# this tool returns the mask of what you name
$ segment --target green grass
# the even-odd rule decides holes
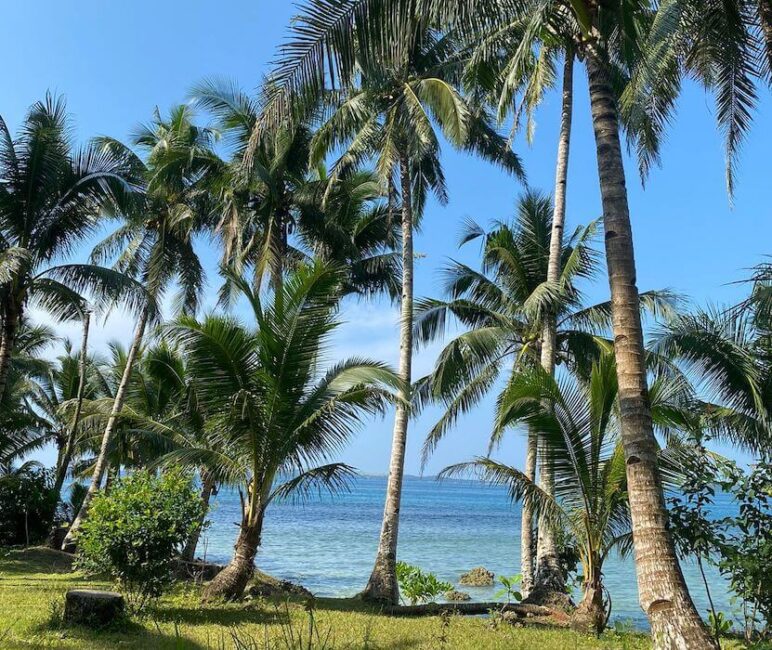
[[[259,600],[240,604],[201,605],[195,586],[182,586],[161,600],[156,609],[144,618],[131,620],[101,631],[57,625],[56,620],[61,612],[65,590],[75,587],[111,588],[109,583],[88,578],[70,570],[69,560],[56,552],[43,549],[30,549],[23,551],[0,551],[0,649],[11,650],[19,648],[73,648],[214,649],[218,650],[293,649],[300,646],[285,642],[290,634],[307,636],[309,617],[302,604],[275,603]],[[576,648],[635,649],[651,647],[645,635],[606,633],[599,639],[565,630],[520,628],[500,625],[493,629],[485,618],[454,617],[398,618],[380,615],[357,601],[334,599],[318,599],[314,616],[322,643],[310,646],[313,650],[351,648],[406,650],[420,649],[477,650],[570,650]]]

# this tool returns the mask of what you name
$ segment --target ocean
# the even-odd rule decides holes
[[[360,592],[369,577],[377,546],[387,478],[362,476],[355,479],[350,492],[333,497],[323,496],[304,503],[278,502],[271,505],[265,519],[263,542],[255,562],[260,569],[274,576],[301,584],[319,596],[347,597]],[[460,574],[476,566],[483,566],[501,576],[519,573],[520,506],[511,503],[504,489],[472,481],[411,477],[405,477],[400,523],[398,559],[435,573],[442,580],[457,584]],[[230,559],[239,519],[239,497],[237,492],[222,489],[213,503],[209,527],[202,536],[198,554],[210,561],[225,563]],[[638,604],[633,561],[612,556],[604,565],[604,579],[612,597],[612,621],[628,622],[638,629],[648,629],[647,621]],[[684,561],[682,567],[692,595],[701,614],[707,617],[708,599],[695,562]],[[714,568],[706,567],[716,609],[728,614],[732,612],[731,595],[726,582]],[[733,509],[730,497],[718,493],[716,503],[716,517],[728,515]],[[496,588],[463,588],[476,600],[492,600]]]

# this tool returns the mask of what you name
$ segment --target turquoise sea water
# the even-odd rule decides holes
[[[358,477],[350,493],[317,499],[303,504],[285,502],[273,504],[266,517],[263,544],[256,559],[260,569],[272,575],[300,583],[319,596],[352,596],[363,588],[371,570],[378,540],[386,482],[386,477]],[[503,489],[471,481],[450,480],[439,482],[431,478],[406,477],[400,522],[399,559],[436,573],[442,579],[456,583],[461,573],[476,566],[484,566],[499,575],[511,575],[519,572],[520,509],[518,505],[512,505]],[[237,493],[224,490],[217,497],[210,517],[211,525],[202,537],[198,552],[209,561],[227,562],[230,557],[239,519],[239,498]],[[605,580],[613,599],[613,620],[632,620],[636,627],[646,628],[646,620],[638,604],[633,562],[613,557],[605,565]],[[694,563],[684,562],[683,569],[692,594],[701,613],[705,616],[708,604],[702,581]],[[710,567],[708,577],[717,609],[730,612],[729,594],[725,581]],[[464,589],[476,600],[490,600],[496,588]],[[718,495],[716,516],[730,513],[731,501]]]

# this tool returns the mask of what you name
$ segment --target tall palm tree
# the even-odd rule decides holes
[[[312,162],[321,161],[334,150],[345,149],[333,167],[333,179],[342,177],[365,160],[375,159],[377,173],[388,190],[390,204],[395,205],[397,193],[401,201],[402,282],[400,304],[400,342],[399,373],[406,390],[396,408],[391,457],[381,533],[373,571],[362,595],[366,599],[397,603],[399,598],[396,571],[399,517],[409,414],[407,405],[410,401],[409,387],[412,380],[413,281],[414,263],[413,234],[430,190],[444,203],[448,199],[439,156],[441,150],[436,126],[454,146],[481,154],[522,178],[520,161],[489,123],[485,112],[468,104],[453,85],[442,78],[442,68],[454,42],[450,39],[440,39],[428,34],[425,41],[395,56],[373,61],[358,56],[358,85],[335,103],[331,116],[320,126],[311,143]]]
[[[584,306],[578,282],[583,278],[591,278],[600,271],[596,252],[590,247],[597,224],[578,228],[561,248],[561,275],[554,284],[548,280],[551,252],[553,210],[548,197],[530,190],[519,201],[517,214],[511,224],[498,223],[492,232],[487,233],[478,225],[470,223],[461,239],[463,243],[483,237],[481,272],[456,262],[446,269],[448,300],[426,299],[419,303],[416,322],[417,340],[422,343],[441,334],[449,318],[454,318],[470,330],[456,338],[442,351],[432,374],[421,383],[425,397],[445,402],[447,411],[428,434],[424,447],[424,459],[429,455],[461,414],[469,412],[495,384],[507,367],[513,375],[541,363],[545,319],[552,313],[556,318],[555,354],[558,363],[586,376],[594,359],[613,344],[607,338],[610,327],[610,303]],[[532,504],[527,498],[523,504],[521,531],[521,571],[524,585],[529,592],[534,589],[533,534]],[[676,298],[666,290],[643,293],[643,306],[653,313],[670,313]],[[551,584],[543,578],[532,595],[555,604],[568,605],[565,590],[558,596],[556,583]],[[534,429],[529,432],[524,474],[535,482],[538,431]]]
[[[254,559],[260,543],[266,509],[277,498],[316,487],[341,488],[353,470],[340,462],[315,466],[339,450],[367,414],[382,412],[400,381],[381,363],[355,358],[337,363],[323,373],[321,355],[337,325],[336,312],[344,273],[332,267],[318,264],[301,268],[285,280],[281,296],[273,293],[266,304],[244,279],[231,278],[249,304],[255,323],[247,326],[229,317],[211,315],[199,322],[187,316],[168,328],[170,336],[184,350],[197,401],[205,417],[207,431],[221,443],[215,447],[187,447],[171,452],[168,458],[197,466],[215,467],[242,491],[242,520],[231,563],[205,588],[204,598],[235,598],[240,596],[252,574]]]
[[[193,125],[190,107],[180,106],[173,108],[167,121],[156,111],[153,123],[139,128],[133,142],[147,153],[147,161],[143,160],[122,143],[109,138],[100,138],[101,148],[121,158],[123,164],[146,181],[146,190],[123,201],[115,215],[124,222],[93,250],[92,259],[106,260],[118,255],[114,268],[123,275],[135,278],[146,288],[146,295],[120,381],[115,392],[112,409],[106,423],[88,492],[63,544],[64,549],[73,548],[76,534],[108,467],[108,452],[129,387],[134,366],[139,354],[147,326],[157,316],[158,306],[172,282],[180,286],[175,305],[182,312],[195,312],[204,286],[204,273],[194,247],[194,236],[205,229],[209,219],[208,192],[199,189],[200,182],[220,160],[211,151],[214,135],[213,131]]]
[[[91,264],[56,264],[68,256],[75,246],[94,233],[103,209],[137,185],[141,180],[132,176],[120,157],[92,143],[76,151],[64,101],[49,94],[31,107],[16,138],[12,137],[4,119],[0,118],[0,396],[4,392],[16,337],[30,302],[44,308],[56,319],[81,319],[87,308],[83,292],[91,292],[100,304],[122,297],[137,305],[139,291],[122,274]]]

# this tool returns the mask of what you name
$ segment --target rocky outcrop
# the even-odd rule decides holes
[[[445,599],[451,602],[460,602],[467,601],[471,600],[471,596],[467,593],[462,591],[454,590],[450,590],[444,594]]]
[[[102,627],[114,621],[122,616],[125,610],[124,597],[118,593],[92,590],[69,590],[65,597],[64,621],[68,624],[77,624],[92,627]]]
[[[289,597],[304,598],[313,598],[313,594],[306,588],[288,581],[275,578],[256,569],[254,577],[247,591],[248,596],[255,598],[285,598]]]
[[[493,585],[495,576],[494,573],[482,567],[477,567],[461,575],[459,582],[462,586],[484,587]]]

